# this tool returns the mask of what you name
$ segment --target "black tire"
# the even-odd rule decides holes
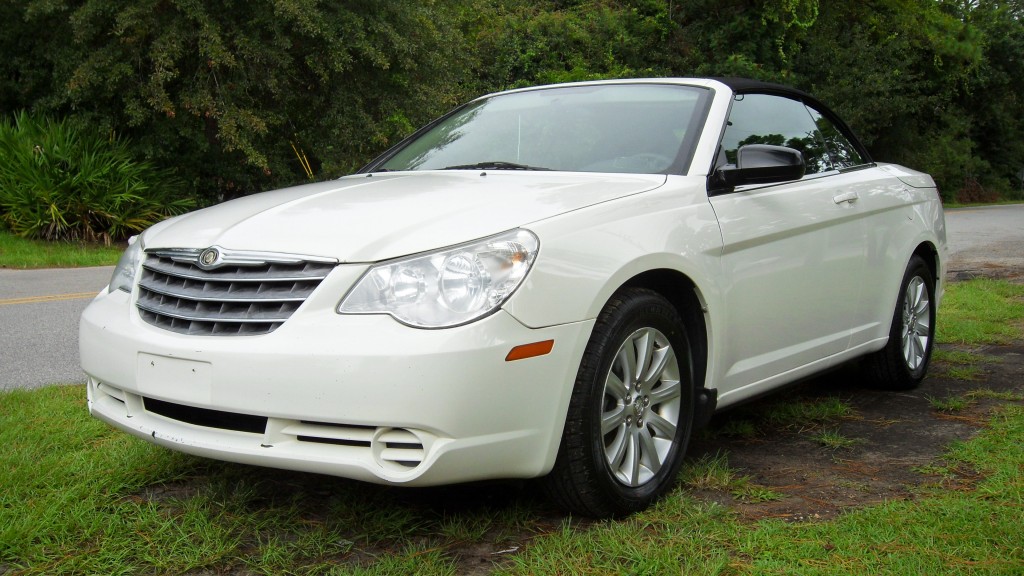
[[[561,443],[553,470],[542,481],[546,494],[557,504],[573,513],[593,517],[615,517],[645,509],[673,485],[692,431],[694,407],[694,388],[689,344],[680,315],[667,300],[655,292],[644,289],[625,289],[616,294],[600,314],[582,359],[571,398]],[[631,370],[628,365],[631,352],[634,361],[649,357],[648,370]],[[610,428],[602,433],[602,421]]]
[[[901,284],[887,344],[883,349],[867,357],[866,367],[876,387],[889,390],[908,390],[917,387],[926,375],[933,347],[936,311],[934,294],[935,282],[930,269],[921,257],[915,255],[910,261]]]

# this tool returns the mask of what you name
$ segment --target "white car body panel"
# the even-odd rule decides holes
[[[717,223],[704,191],[704,178],[670,176],[665,186],[645,194],[642,201],[618,200],[525,225],[545,239],[540,256],[525,286],[503,307],[528,326],[537,327],[595,318],[613,293],[629,279],[646,271],[662,269],[677,270],[692,278],[715,278],[721,241]]]
[[[850,339],[849,325],[845,321],[856,308],[864,264],[863,246],[864,226],[855,206],[833,202],[839,190],[822,186],[819,177],[803,181],[715,196],[710,199],[720,222],[724,241],[721,273],[729,306],[721,312],[731,339],[722,358],[723,373],[715,374],[721,400],[725,400],[730,390],[844,351]],[[847,175],[838,175],[829,179],[845,179]]]

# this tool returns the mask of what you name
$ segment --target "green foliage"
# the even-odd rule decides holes
[[[130,136],[145,156],[161,166],[177,166],[189,185],[213,201],[306,180],[308,167],[319,179],[350,172],[416,127],[467,97],[460,87],[469,53],[462,44],[455,9],[447,4],[414,0],[372,0],[356,3],[318,2],[314,0],[230,1],[215,4],[178,0],[38,0],[25,3],[22,15],[10,14],[27,28],[62,31],[29,39],[17,53],[31,53],[53,74],[46,98],[40,102],[20,101],[16,104],[83,118],[95,126]],[[305,167],[291,143],[309,155]]]
[[[813,29],[819,16],[819,0],[772,0],[764,1],[742,0],[691,0],[680,4],[675,19],[679,26],[674,42],[686,49],[687,56],[678,63],[686,75],[736,76],[767,80],[790,81],[792,58],[802,50],[802,43],[807,31]]]
[[[797,82],[833,105],[863,139],[877,159],[902,163],[933,174],[945,201],[993,200],[998,194],[1013,197],[1014,174],[1024,167],[1024,123],[1020,95],[1024,80],[1008,58],[1011,53],[1018,64],[1024,52],[1024,25],[1003,3],[935,2],[931,0],[888,0],[874,3],[834,2],[822,5],[818,20],[807,33],[803,51],[793,61]]]
[[[1018,1],[1008,2],[950,3],[950,8],[956,8],[956,14],[979,31],[982,56],[980,64],[974,69],[965,90],[960,93],[960,108],[971,120],[969,138],[975,145],[975,152],[991,166],[991,172],[977,174],[981,184],[1011,199],[1024,199],[1024,183],[1016,177],[1024,166],[1024,77],[1021,73],[1021,61],[1024,54],[1024,6]]]
[[[659,2],[635,2],[630,8],[608,2],[531,2],[513,0],[499,3],[497,9],[481,1],[475,3],[474,17],[468,22],[468,36],[479,59],[477,65],[482,91],[558,82],[659,75],[669,73],[662,47],[672,29],[665,5]]]
[[[899,162],[934,174],[946,201],[1024,197],[1024,184],[1015,177],[1024,166],[1024,75],[1020,74],[1024,45],[1021,1],[885,0],[874,2],[800,0],[637,0],[626,3],[607,0],[369,0],[346,3],[299,0],[227,1],[213,4],[182,0],[31,0],[1,3],[0,113],[23,109],[58,117],[76,117],[101,131],[129,136],[142,156],[159,167],[174,167],[188,187],[181,192],[217,201],[257,191],[351,172],[426,122],[472,96],[495,90],[542,83],[617,77],[718,75],[780,81],[810,90],[843,115],[878,160]]]
[[[0,219],[11,231],[20,236],[53,240],[82,240],[90,242],[121,240],[171,215],[183,212],[193,204],[188,198],[176,197],[175,180],[169,171],[156,169],[149,163],[135,161],[125,140],[113,136],[107,137],[66,120],[56,121],[21,113],[9,121],[0,121]]]

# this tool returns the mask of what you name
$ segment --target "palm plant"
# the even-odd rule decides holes
[[[147,162],[134,159],[127,140],[81,127],[66,119],[36,118],[22,111],[10,121],[0,121],[0,220],[16,235],[53,240],[78,240],[109,243],[126,237],[170,216],[181,213],[194,206],[194,201],[181,193],[182,183],[168,170],[159,169]]]

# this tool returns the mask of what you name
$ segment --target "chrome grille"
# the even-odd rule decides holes
[[[200,266],[200,250],[180,249],[147,251],[139,282],[139,294],[136,305],[142,318],[152,325],[175,332],[192,335],[256,335],[270,333],[283,324],[302,304],[336,265],[337,261],[329,259],[268,253],[230,251],[216,248],[217,261],[211,266]]]

